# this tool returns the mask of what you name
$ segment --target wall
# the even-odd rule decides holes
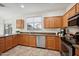
[[[67,28],[69,31],[69,33],[74,34],[77,32],[79,32],[79,27],[75,26],[72,26]]]

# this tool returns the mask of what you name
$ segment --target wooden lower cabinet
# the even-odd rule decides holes
[[[27,34],[23,34],[21,37],[21,44],[27,46],[29,45],[29,36]]]
[[[79,56],[79,48],[75,48],[75,56]]]
[[[29,38],[29,46],[36,47],[36,36],[30,35]]]
[[[57,50],[61,51],[61,38],[59,37],[55,37],[55,50]]]
[[[21,46],[22,45],[28,46],[29,44],[29,36],[26,34],[20,34],[22,35],[18,35],[18,42]]]
[[[4,37],[0,37],[0,54],[5,51],[5,38]]]
[[[60,52],[61,48],[61,39],[59,37],[55,36],[47,36],[46,39],[46,48],[48,49],[59,50]]]
[[[12,46],[14,47],[18,45],[18,42],[17,37],[18,36],[14,35],[12,37]]]
[[[49,36],[47,36],[46,39],[46,48],[49,49],[55,49],[55,37]]]
[[[5,46],[6,50],[7,50],[13,47],[12,42],[12,36],[9,36],[5,37]]]

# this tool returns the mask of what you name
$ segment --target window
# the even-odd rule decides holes
[[[27,25],[27,30],[41,30],[43,28],[42,25],[42,19],[44,18],[40,17],[30,17],[26,19]]]

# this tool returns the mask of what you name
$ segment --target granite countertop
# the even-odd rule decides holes
[[[15,35],[25,34],[29,35],[40,36],[59,36],[60,38],[60,36],[56,34],[58,33],[53,32],[55,33],[45,32],[46,33],[42,32],[20,32],[19,34],[15,34],[7,35],[0,35],[0,37],[5,37]]]

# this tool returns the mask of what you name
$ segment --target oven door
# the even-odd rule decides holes
[[[73,54],[73,50],[72,46],[69,45],[63,41],[62,42],[62,54],[65,56],[72,56]]]

